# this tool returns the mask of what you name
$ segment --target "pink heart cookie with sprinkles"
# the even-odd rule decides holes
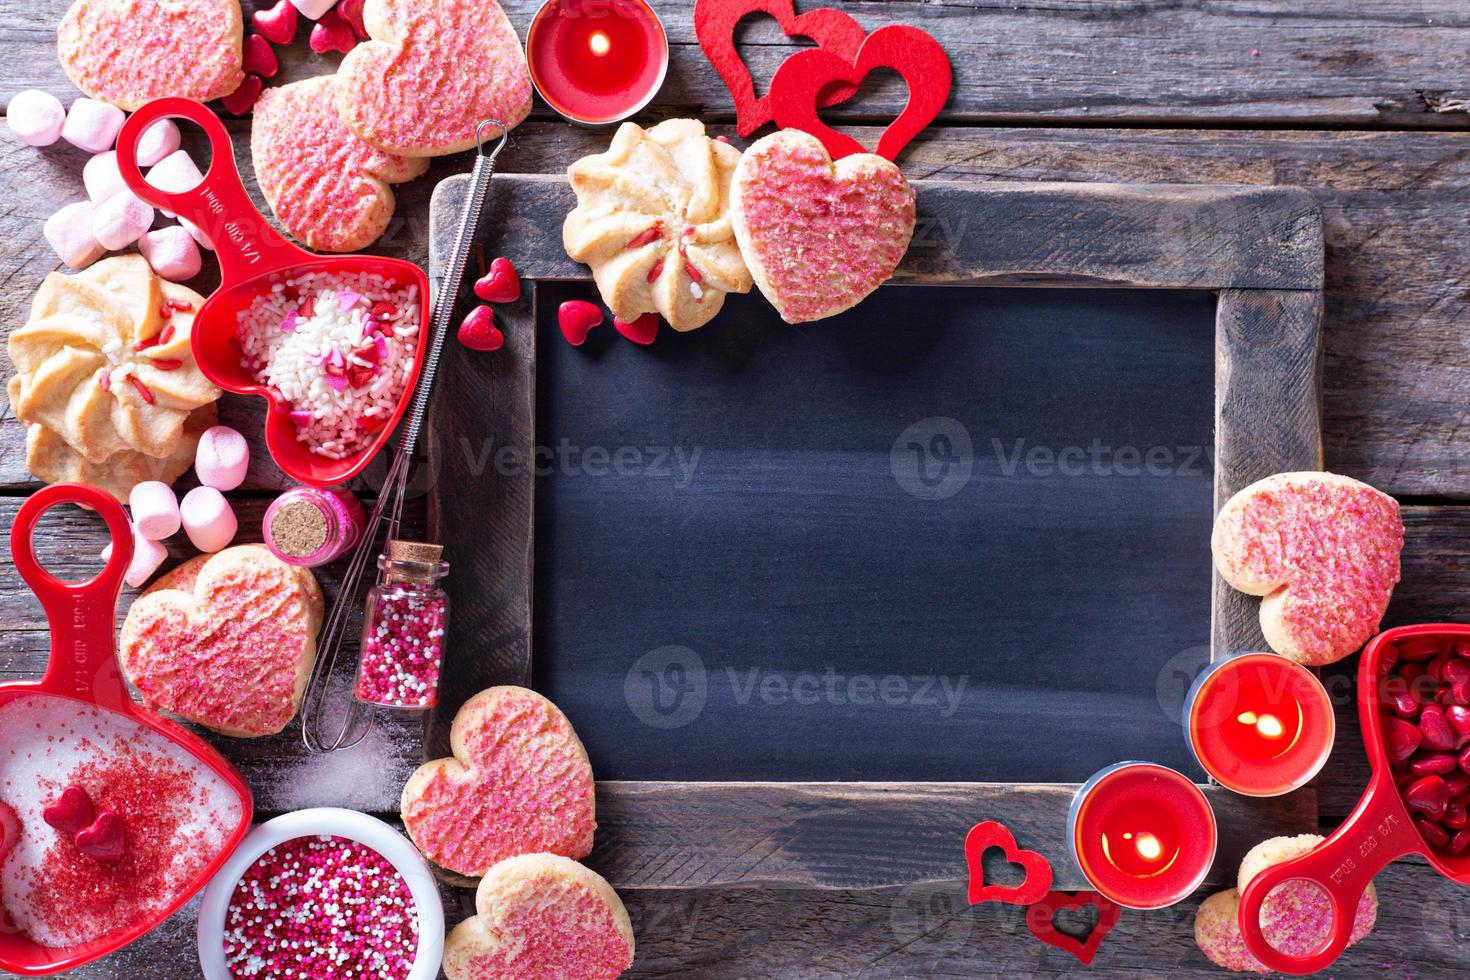
[[[362,17],[371,40],[358,44],[343,60],[337,72],[337,108],[347,126],[365,141],[388,152],[421,158],[463,151],[476,145],[476,127],[483,119],[496,119],[511,129],[525,119],[532,105],[529,71],[518,36],[496,0],[440,0],[431,4],[415,0],[367,0]],[[482,135],[488,140],[500,136],[500,130],[489,126]]]
[[[477,915],[459,924],[446,939],[442,965],[448,980],[542,980],[556,976],[580,980],[613,980],[632,966],[635,953],[634,936],[626,909],[614,890],[598,874],[567,858],[549,854],[528,854],[499,862],[483,877],[476,894]]]
[[[1262,596],[1260,619],[1265,639],[1274,651],[1307,666],[1334,663],[1355,651],[1376,632],[1399,577],[1404,530],[1397,502],[1390,496],[1350,478],[1322,472],[1301,472],[1274,475],[1240,490],[1222,508],[1215,521],[1212,546],[1216,568],[1227,583],[1246,594]]]
[[[66,75],[88,96],[132,112],[153,99],[174,96],[205,102],[232,94],[243,82],[242,53],[243,20],[239,0],[76,0],[64,15],[58,29],[57,53]]]
[[[760,139],[745,152],[733,176],[731,210],[737,242],[755,283],[787,323],[800,323],[830,317],[856,305],[892,275],[912,239],[916,217],[915,192],[896,165],[873,154],[854,154],[834,163],[819,140],[799,131],[785,130]]]
[[[596,823],[593,773],[585,750],[565,715],[545,697],[523,687],[503,686],[480,692],[462,706],[451,725],[450,742],[453,757],[427,762],[410,777],[401,796],[401,817],[410,836],[423,855],[444,868],[469,877],[480,877],[498,862],[517,855],[544,852],[580,859],[591,851]]]
[[[322,620],[321,594],[309,572],[282,562],[262,546],[250,545],[227,548],[196,563],[186,563],[132,603],[119,637],[119,658],[125,673],[151,708],[167,711],[219,733],[236,737],[256,737],[282,732],[298,710],[312,661]]]
[[[264,91],[255,107],[251,135],[251,153],[257,181],[274,214],[289,233],[313,249],[337,252],[360,251],[381,236],[388,226],[397,204],[391,185],[414,179],[427,171],[428,159],[403,157],[378,150],[357,138],[343,123],[334,106],[334,77],[321,76]]]

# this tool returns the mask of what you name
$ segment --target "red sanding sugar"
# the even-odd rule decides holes
[[[227,963],[234,978],[266,978],[406,980],[418,946],[417,912],[409,886],[389,861],[367,845],[338,837],[314,836],[291,839],[264,853],[242,876],[234,891],[227,912],[224,944]]]

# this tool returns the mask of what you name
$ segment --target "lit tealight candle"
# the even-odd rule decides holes
[[[533,83],[544,101],[568,120],[586,125],[604,125],[624,120],[645,106],[662,86],[669,63],[668,43],[661,20],[645,0],[547,0],[535,15],[527,35],[526,50]]]
[[[1160,765],[1125,761],[1096,772],[1076,793],[1068,815],[1068,841],[1079,869],[1097,891],[1118,904],[1135,909],[1163,908],[1183,900],[1202,883],[1214,859],[1217,837],[1214,813],[1203,793],[1183,775]]]
[[[1328,695],[1316,677],[1307,668],[1272,653],[1247,653],[1216,662],[1196,680],[1186,700],[1183,720],[1194,756],[1212,778],[1230,790],[1250,796],[1277,796],[1301,787],[1316,775],[1330,754],[1335,734],[1335,719]]]

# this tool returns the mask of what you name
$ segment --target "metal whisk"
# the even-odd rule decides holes
[[[330,738],[324,737],[323,728],[329,688],[352,613],[361,604],[361,578],[377,549],[378,529],[386,517],[390,539],[399,530],[413,452],[422,427],[455,302],[461,290],[473,238],[498,156],[508,142],[509,134],[502,122],[488,118],[476,126],[477,153],[449,264],[431,310],[433,333],[415,389],[407,424],[361,538],[353,552],[322,634],[302,710],[302,737],[311,753],[325,753],[357,745],[371,732],[378,710],[353,698],[341,728]],[[502,136],[487,154],[483,137],[486,127],[499,127]]]

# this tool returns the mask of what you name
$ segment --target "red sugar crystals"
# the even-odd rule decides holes
[[[302,978],[306,980],[357,977],[373,980],[406,980],[418,948],[417,910],[408,884],[387,859],[368,846],[342,837],[313,836],[290,839],[265,852],[242,876],[235,888],[226,913],[224,944],[226,960],[233,978]]]

